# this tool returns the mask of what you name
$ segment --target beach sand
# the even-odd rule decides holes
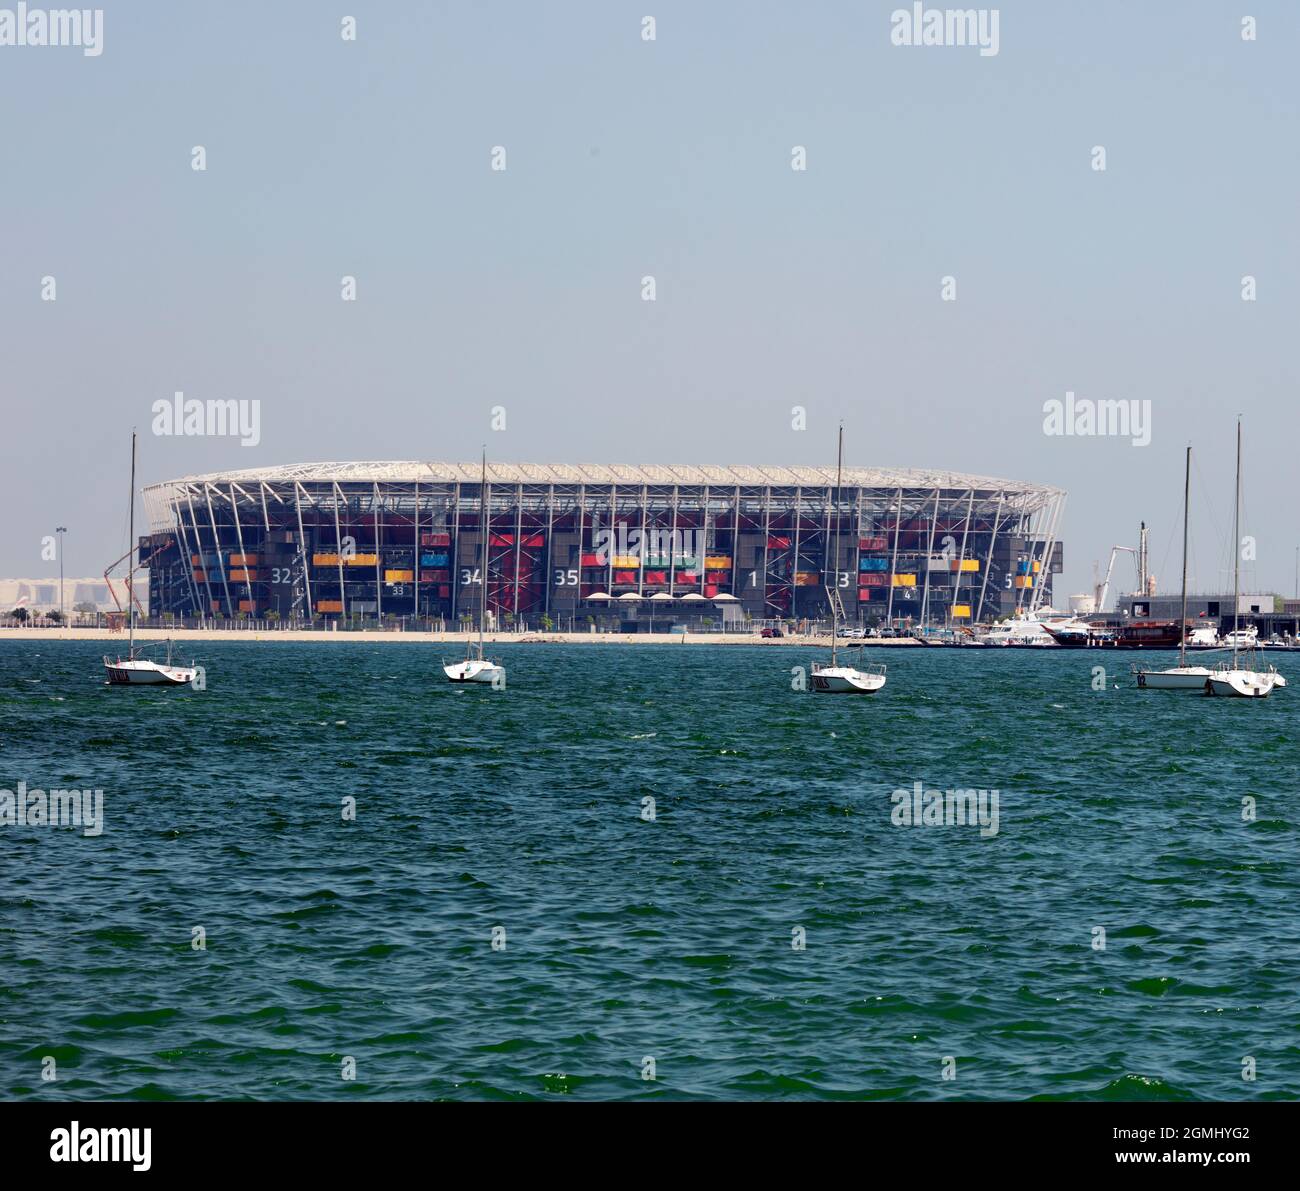
[[[137,642],[146,643],[170,639],[176,642],[209,641],[371,643],[461,643],[477,640],[477,633],[381,630],[339,631],[311,630],[179,629],[137,629]],[[490,644],[703,645],[740,645],[830,647],[829,634],[765,639],[756,634],[690,633],[643,633],[531,632],[527,633],[488,633],[484,639]],[[126,633],[99,628],[72,627],[60,628],[33,627],[29,628],[0,628],[0,641],[94,640],[119,649],[125,647]],[[913,638],[888,638],[863,641],[841,639],[842,646],[864,645],[868,648],[910,646],[921,644]]]

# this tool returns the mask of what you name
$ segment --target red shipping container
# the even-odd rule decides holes
[[[423,532],[420,537],[421,545],[426,546],[450,546],[450,534],[446,533],[428,532]]]
[[[615,571],[613,579],[614,584],[630,584],[635,585],[637,581],[637,572],[633,571]]]
[[[718,595],[719,589],[716,584],[706,584],[704,591],[706,598],[712,599]]]
[[[883,550],[887,549],[887,539],[883,536],[872,536],[859,538],[859,549],[868,551],[877,550]]]
[[[707,576],[714,580],[716,584],[724,587],[728,585],[730,581],[730,571],[725,570],[709,571]]]
[[[691,572],[684,572],[678,571],[675,576],[675,582],[679,584],[696,584],[698,581],[698,574]]]
[[[666,585],[668,580],[666,571],[647,571],[645,575],[645,583],[648,585]]]
[[[441,585],[438,589],[438,597],[445,599],[450,598],[450,585]]]
[[[859,601],[866,601],[871,599],[871,590],[867,588],[861,588],[858,595]]]
[[[580,565],[583,567],[598,567],[606,565],[596,553],[581,554],[581,561]]]
[[[878,573],[861,573],[859,576],[859,587],[866,587],[887,586],[887,574],[876,572]]]
[[[778,549],[786,549],[790,547],[792,541],[787,537],[769,536],[767,546],[769,550]]]

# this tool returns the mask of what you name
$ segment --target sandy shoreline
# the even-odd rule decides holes
[[[152,642],[170,639],[178,643],[198,641],[376,643],[458,643],[477,639],[477,634],[460,632],[279,630],[179,629],[171,630],[137,630],[137,641]],[[829,635],[793,636],[766,640],[755,634],[609,633],[556,632],[552,633],[488,633],[487,642],[494,644],[696,645],[829,646]],[[101,628],[39,628],[0,628],[0,641],[92,640],[120,648],[125,644],[126,634]],[[862,641],[866,648],[912,646],[921,644],[910,637]],[[842,646],[856,646],[859,642],[842,640]]]

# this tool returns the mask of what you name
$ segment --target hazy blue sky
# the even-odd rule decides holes
[[[40,556],[40,536],[67,524],[68,573],[97,573],[123,549],[129,428],[142,430],[142,483],[202,471],[324,459],[475,458],[481,442],[501,461],[827,463],[843,416],[850,464],[942,467],[1066,487],[1064,594],[1091,585],[1091,562],[1152,522],[1152,568],[1176,590],[1182,447],[1197,447],[1195,587],[1218,587],[1228,558],[1233,418],[1246,415],[1248,529],[1259,538],[1258,584],[1291,592],[1294,580],[1300,236],[1300,4],[1009,0],[999,5],[1000,51],[890,45],[891,3],[324,2],[106,3],[102,56],[72,48],[0,47],[0,325],[4,500],[0,574],[57,574]],[[150,405],[180,389],[189,397],[261,400],[261,442],[150,436]],[[1064,394],[1152,401],[1152,443],[1044,435],[1042,406]],[[489,409],[506,406],[508,431],[489,432]],[[1242,13],[1258,18],[1258,41],[1240,39]],[[793,404],[808,407],[808,431],[790,430]],[[657,302],[640,301],[642,275],[657,277]],[[340,301],[342,276],[358,278],[358,301]],[[790,170],[791,146],[807,146],[808,170]],[[1240,300],[1244,274],[1258,278],[1258,301]],[[343,15],[357,17],[358,41],[340,39]],[[940,301],[942,276],[957,278],[957,301]],[[507,171],[489,169],[494,145],[507,148]],[[206,147],[207,172],[191,170],[192,146]],[[641,40],[644,14],[657,18],[657,41]],[[1106,172],[1091,169],[1092,146],[1106,146]],[[40,300],[45,275],[56,277],[57,301]]]

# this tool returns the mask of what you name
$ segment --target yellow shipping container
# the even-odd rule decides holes
[[[259,556],[255,554],[244,554],[232,553],[230,556],[230,564],[232,567],[237,566],[254,566],[258,564],[259,560]]]
[[[635,569],[640,567],[641,563],[641,559],[637,556],[632,555],[622,556],[617,555],[613,556],[612,563],[615,568],[622,569]]]
[[[980,568],[979,560],[975,559],[964,559],[962,560],[953,560],[950,565],[950,570],[954,572],[959,570],[962,572],[978,572]]]
[[[373,567],[377,565],[378,561],[378,554],[358,554],[344,558],[344,562],[348,565],[353,566],[366,566]]]
[[[396,583],[413,582],[414,570],[397,569],[386,569],[384,572],[384,581],[387,583]]]
[[[730,566],[730,559],[726,556],[706,556],[705,563],[706,570],[711,569],[728,569]]]
[[[795,577],[795,586],[818,586],[820,583],[820,574],[813,572],[798,572]]]
[[[895,573],[892,577],[894,587],[914,587],[917,583],[917,577],[915,573]]]
[[[339,555],[335,553],[314,553],[312,556],[312,564],[315,566],[337,566],[339,562]]]
[[[1040,572],[1041,568],[1041,562],[1037,560],[1033,561],[1032,569],[1034,573]]]
[[[971,610],[969,605],[955,604],[952,609],[952,615],[954,619],[968,619],[971,615]]]
[[[329,599],[316,600],[315,606],[315,610],[319,612],[343,612],[342,601]]]
[[[1034,584],[1033,576],[1017,576],[1015,579],[1015,588],[1032,588]]]

